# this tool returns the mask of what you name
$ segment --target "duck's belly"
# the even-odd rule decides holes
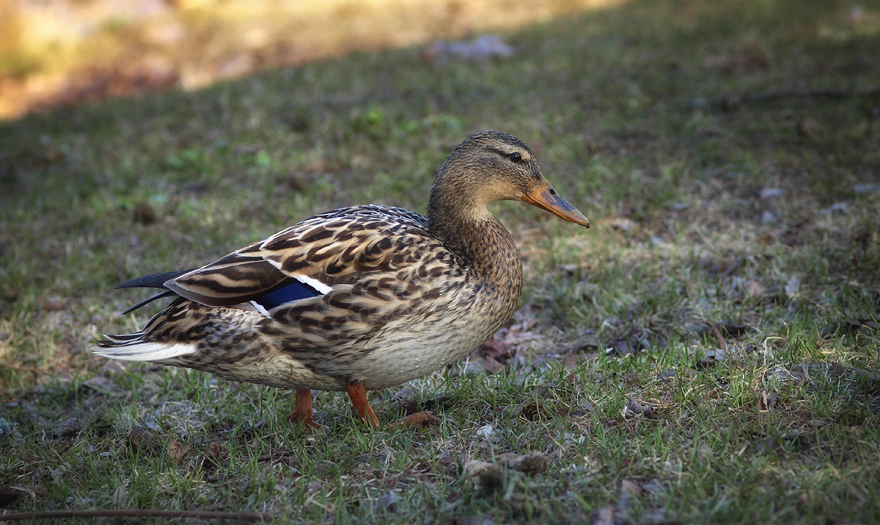
[[[451,314],[430,323],[425,323],[412,329],[393,332],[393,336],[383,338],[382,342],[357,362],[352,378],[361,383],[369,390],[376,390],[394,386],[418,378],[423,377],[463,358],[495,332],[504,323],[490,320],[473,320],[463,321]]]
[[[333,391],[344,391],[347,383],[359,383],[369,390],[379,390],[425,376],[461,359],[495,332],[502,323],[476,321],[464,322],[450,315],[404,329],[389,327],[364,345],[352,341],[325,347],[321,345],[304,348],[289,348],[282,352],[267,339],[258,344],[238,345],[221,336],[214,338],[213,344],[201,343],[195,353],[160,362],[208,371],[229,380],[262,384],[287,389],[313,389]],[[223,347],[223,353],[210,351]]]
[[[211,367],[195,366],[191,363],[184,364],[184,366],[208,371],[229,380],[262,384],[274,387],[288,389],[311,389],[331,391],[344,391],[346,386],[344,378],[317,373],[284,355],[279,355],[268,361],[248,359],[244,359],[235,364],[225,365],[215,365]]]
[[[495,332],[498,327],[483,323],[457,323],[450,317],[414,330],[406,331],[390,331],[393,335],[382,337],[377,346],[338,345],[324,349],[312,348],[280,352],[270,345],[263,345],[260,352],[229,352],[228,345],[223,359],[207,360],[199,357],[200,353],[175,359],[171,364],[206,370],[230,380],[249,382],[289,389],[313,389],[333,391],[344,391],[347,383],[359,383],[369,390],[379,390],[425,376],[461,359]],[[323,355],[326,361],[313,363]]]

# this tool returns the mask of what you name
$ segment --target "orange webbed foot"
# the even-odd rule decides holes
[[[377,417],[368,403],[365,388],[361,385],[347,384],[346,390],[355,409],[363,421],[374,428],[379,428],[379,422]]]
[[[296,393],[295,408],[294,412],[288,417],[289,421],[295,424],[300,424],[307,428],[321,428],[321,425],[315,422],[312,417],[312,399],[310,390],[306,389],[297,389]]]

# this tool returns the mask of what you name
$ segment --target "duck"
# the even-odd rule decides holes
[[[544,177],[533,151],[521,140],[500,130],[481,130],[454,148],[439,170],[430,191],[425,215],[397,207],[372,204],[351,206],[323,212],[201,267],[143,276],[120,284],[117,288],[158,288],[161,292],[127,309],[123,315],[165,296],[173,299],[139,331],[124,335],[105,335],[92,350],[96,355],[117,360],[150,362],[205,371],[231,381],[256,383],[296,391],[294,410],[288,420],[309,427],[321,427],[313,418],[312,390],[345,391],[362,422],[379,429],[379,420],[367,401],[367,392],[385,389],[425,376],[462,359],[506,324],[519,304],[524,281],[522,263],[514,238],[486,205],[499,200],[521,200],[569,222],[589,228],[589,219],[557,193]]]

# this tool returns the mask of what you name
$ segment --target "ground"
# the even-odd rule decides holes
[[[557,18],[498,34],[513,53],[479,61],[453,56],[426,61],[422,46],[357,54],[270,71],[192,91],[172,91],[56,109],[0,124],[0,414],[0,505],[5,513],[114,511],[136,521],[134,511],[228,512],[240,520],[262,517],[270,521],[479,523],[556,522],[871,523],[880,520],[876,459],[880,453],[880,333],[880,234],[875,224],[880,208],[880,4],[777,1],[644,1]],[[204,373],[146,364],[126,365],[97,358],[88,351],[101,334],[139,329],[152,311],[117,314],[145,295],[111,288],[134,276],[203,264],[322,210],[366,201],[423,210],[433,175],[451,148],[473,131],[488,127],[506,130],[532,146],[550,183],[594,223],[587,231],[515,202],[492,208],[513,233],[525,260],[526,290],[513,322],[459,366],[370,396],[383,427],[373,432],[355,419],[343,395],[322,393],[315,400],[320,430],[303,430],[287,422],[293,403],[291,392],[223,381]],[[391,425],[407,413],[426,409],[440,417],[438,425],[412,429]],[[206,522],[229,515],[201,514]]]

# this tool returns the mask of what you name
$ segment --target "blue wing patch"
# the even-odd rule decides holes
[[[283,304],[303,299],[315,297],[322,294],[310,285],[300,282],[294,279],[290,279],[286,284],[253,300],[268,311]]]

